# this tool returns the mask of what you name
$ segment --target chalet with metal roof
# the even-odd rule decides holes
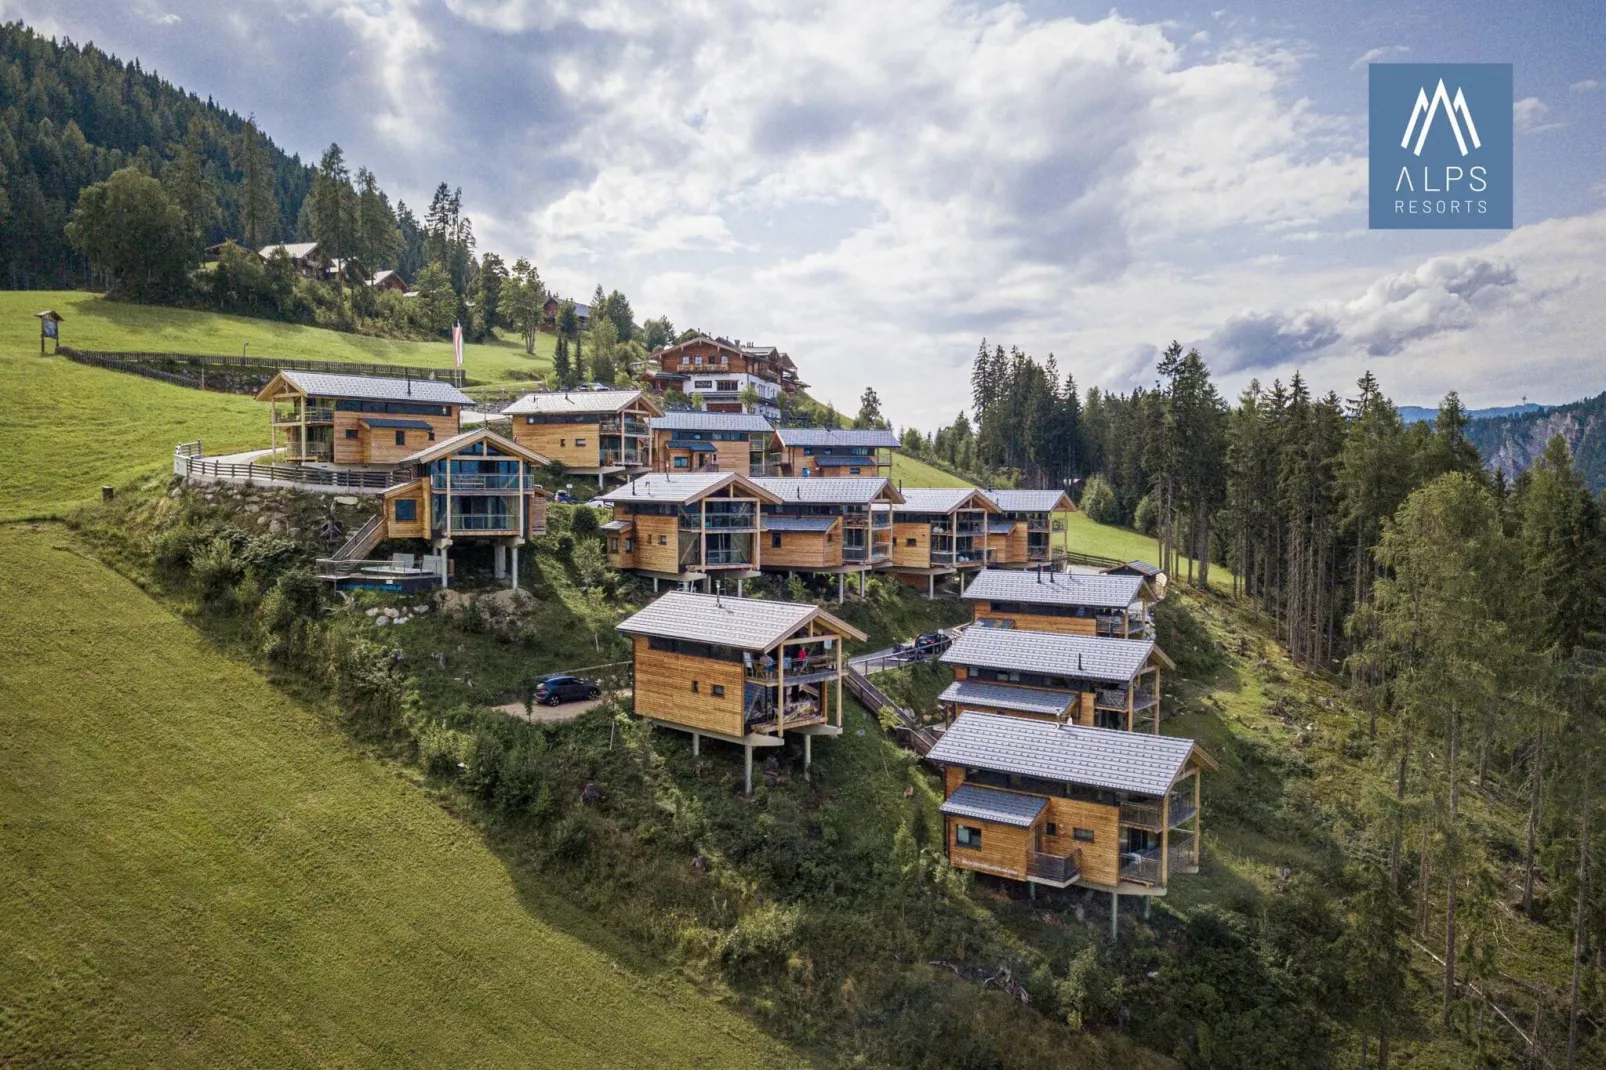
[[[907,582],[918,584],[923,579],[930,595],[935,595],[936,579],[963,571],[980,570],[991,558],[987,522],[999,514],[998,506],[977,488],[904,488],[899,488],[903,502],[877,508],[887,511],[892,529],[891,557],[885,569]]]
[[[780,475],[800,477],[826,475],[853,476],[890,476],[893,452],[899,448],[897,436],[889,430],[873,429],[787,428],[776,428],[780,449]]]
[[[691,733],[693,754],[697,754],[704,735],[743,746],[745,760],[744,789],[751,793],[753,748],[782,746],[788,732],[803,738],[805,771],[810,763],[813,736],[840,736],[842,723],[842,681],[846,640],[865,641],[865,634],[815,605],[681,592],[667,594],[617,626],[633,641],[635,713],[658,725]]]
[[[458,434],[460,410],[472,406],[472,399],[446,381],[391,378],[281,370],[255,397],[269,404],[273,444],[290,463],[350,466],[389,466],[436,441]]]
[[[891,513],[877,508],[902,502],[902,496],[885,477],[763,477],[754,481],[780,500],[761,507],[765,571],[822,573],[838,575],[838,602],[845,596],[847,576],[857,574],[862,595],[866,573],[891,561]]]
[[[762,505],[779,503],[777,496],[740,473],[648,473],[599,498],[613,508],[614,520],[605,526],[608,560],[614,567],[651,576],[656,584],[662,580],[712,582],[716,579],[742,582],[757,575],[762,563],[759,510]]]
[[[668,412],[651,420],[653,466],[657,471],[686,472],[704,471],[737,472],[751,476],[775,475],[780,467],[773,427],[761,414],[709,412],[694,410]]]
[[[987,569],[976,574],[961,596],[973,604],[975,622],[982,626],[1092,636],[1139,638],[1152,633],[1148,611],[1153,593],[1146,580],[1139,576],[1060,572],[1045,568],[1030,571]]]
[[[661,348],[651,355],[656,367],[649,376],[653,388],[667,393],[673,391],[692,401],[695,407],[710,412],[743,413],[750,403],[757,414],[771,420],[780,418],[779,395],[797,390],[794,365],[774,347],[745,347],[725,339],[702,335]]]
[[[1161,714],[1161,669],[1175,667],[1151,640],[1113,639],[972,625],[964,629],[940,658],[953,667],[955,684],[987,683],[1021,691],[1020,703],[1057,704],[1056,718],[1080,725],[1132,731],[1139,713],[1152,722],[1152,730],[1158,734]],[[1044,716],[1041,709],[997,701],[998,693],[959,688],[945,692],[941,703],[950,718],[971,711],[1030,717]],[[1060,705],[1047,693],[1072,700]]]
[[[990,490],[984,492],[1000,509],[999,515],[989,520],[990,545],[997,549],[991,567],[1024,568],[1040,565],[1056,566],[1065,559],[1066,549],[1053,547],[1054,534],[1066,535],[1065,520],[1055,514],[1075,512],[1075,506],[1064,492],[1059,490],[1012,489]]]
[[[1173,874],[1197,872],[1201,847],[1200,776],[1217,763],[1192,740],[965,712],[946,730],[927,757],[944,770],[944,814],[948,858],[954,866],[1007,879],[1060,888],[1075,885],[1113,893],[1115,909],[1120,895],[1163,896]]]
[[[329,260],[323,253],[319,244],[315,242],[268,244],[259,251],[259,255],[266,261],[281,253],[288,257],[297,273],[308,279],[324,279],[328,274]]]
[[[569,391],[525,394],[502,412],[510,421],[514,438],[522,445],[564,465],[566,471],[598,478],[599,483],[610,475],[640,471],[652,467],[652,439],[649,420],[663,414],[657,403],[638,390]]]

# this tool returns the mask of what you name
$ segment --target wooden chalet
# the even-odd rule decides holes
[[[287,255],[297,273],[307,279],[323,279],[329,274],[329,260],[323,253],[319,244],[315,242],[272,244],[265,246],[258,253],[265,260],[270,260],[281,250]]]
[[[989,548],[988,521],[999,513],[998,506],[979,489],[967,488],[900,488],[903,503],[884,507],[890,518],[892,533],[891,558],[885,570],[911,582],[925,577],[929,595],[934,596],[937,577],[985,567],[993,554]]]
[[[637,389],[538,393],[525,395],[507,407],[502,414],[512,420],[513,437],[522,445],[564,465],[569,472],[597,477],[600,483],[606,476],[650,468],[652,457],[651,418],[663,415],[657,404]]]
[[[282,370],[255,397],[270,404],[271,443],[292,463],[350,466],[394,466],[421,449],[459,433],[459,412],[473,401],[451,384],[433,380],[387,378]]]
[[[380,292],[394,292],[404,294],[409,291],[409,286],[400,274],[396,270],[387,269],[374,273],[369,280],[369,287]]]
[[[1147,562],[1135,560],[1104,569],[1103,574],[1111,575],[1139,576],[1147,581],[1156,601],[1164,599],[1167,585],[1167,578],[1164,572],[1156,566]]]
[[[676,390],[688,397],[700,399],[699,409],[710,412],[740,413],[744,411],[743,394],[750,388],[757,396],[756,414],[773,420],[779,418],[778,398],[785,388],[783,381],[790,371],[795,381],[795,365],[772,347],[744,347],[726,340],[700,336],[662,348],[651,355],[657,367],[650,375],[652,387],[660,391]]]
[[[740,473],[649,473],[599,498],[612,507],[614,519],[604,525],[608,562],[616,568],[651,576],[656,586],[660,580],[686,582],[730,579],[738,582],[758,576],[761,565],[760,506],[779,504],[780,498]]]
[[[1058,572],[1044,567],[1034,571],[1002,570],[990,567],[976,574],[961,596],[973,604],[974,620],[981,626],[1114,638],[1140,638],[1153,632],[1148,606],[1155,600],[1148,582],[1139,576]]]
[[[1084,726],[1132,731],[1141,715],[1158,735],[1161,716],[1161,670],[1175,667],[1151,640],[1109,639],[972,625],[964,629],[940,658],[954,668],[954,682],[937,698],[949,719],[971,711],[1061,721]]]
[[[1065,550],[1053,548],[1053,534],[1065,532],[1064,520],[1055,518],[1054,513],[1075,511],[1075,505],[1062,490],[988,490],[984,493],[1000,508],[1000,515],[989,519],[990,544],[999,550],[992,567],[1017,568],[1059,564],[1065,560]]]
[[[805,770],[810,762],[813,736],[837,736],[842,732],[844,643],[849,639],[865,642],[865,634],[814,605],[683,592],[670,592],[617,626],[634,641],[634,712],[658,725],[691,733],[693,755],[698,753],[702,735],[741,745],[745,752],[744,790],[751,792],[753,748],[781,746],[788,731],[803,738]]]
[[[1112,893],[1112,932],[1121,895],[1163,896],[1173,875],[1198,872],[1202,842],[1200,783],[1202,774],[1218,764],[1193,741],[966,712],[948,728],[927,757],[943,769],[945,829],[948,859],[953,866],[1008,879],[1060,889],[1074,885]]]
[[[839,602],[844,598],[846,576],[857,572],[862,595],[866,573],[890,562],[892,533],[890,510],[876,507],[902,504],[903,497],[885,477],[825,477],[817,478],[757,478],[754,482],[780,499],[778,504],[761,506],[763,557],[762,568],[767,571],[835,573],[839,581]]]
[[[751,476],[774,476],[780,471],[774,430],[768,420],[757,414],[693,411],[672,411],[651,420],[653,468],[657,471],[680,472],[736,472]]]
[[[383,494],[382,531],[371,542],[419,538],[430,542],[441,586],[447,586],[450,547],[465,540],[492,543],[496,578],[508,578],[511,586],[518,586],[518,549],[528,538],[546,533],[546,490],[536,482],[535,470],[547,464],[547,459],[488,429],[483,427],[441,440],[404,458],[397,467],[410,472],[415,478],[392,485]],[[350,583],[361,583],[366,574],[347,572]]]
[[[778,428],[776,432],[781,452],[781,474],[787,476],[890,476],[893,452],[899,448],[899,440],[891,430],[877,429]]]
[[[555,296],[549,296],[543,306],[543,322],[549,327],[555,328],[557,315],[561,308],[562,300]],[[586,304],[575,301],[574,305],[578,322],[582,328],[589,326],[590,307]]]

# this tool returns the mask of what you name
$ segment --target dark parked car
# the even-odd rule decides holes
[[[560,489],[553,494],[553,501],[557,503],[568,504],[576,504],[577,500],[566,490]]]
[[[537,683],[534,696],[536,702],[550,706],[556,706],[565,701],[592,699],[599,697],[602,691],[596,682],[566,675],[553,675],[542,679]]]
[[[947,635],[941,632],[920,634],[914,641],[914,649],[922,656],[932,656],[946,649],[951,641]]]

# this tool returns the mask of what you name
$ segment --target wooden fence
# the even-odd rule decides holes
[[[200,442],[181,444],[174,452],[174,473],[191,480],[248,484],[274,484],[341,489],[381,493],[393,486],[410,482],[416,477],[404,469],[374,472],[335,471],[304,466],[229,462],[206,458],[200,455]]]
[[[462,369],[284,358],[166,353],[137,351],[85,351],[61,345],[57,351],[74,362],[140,375],[183,386],[224,392],[254,393],[281,371],[307,371],[324,373],[448,382],[460,389],[469,382]]]

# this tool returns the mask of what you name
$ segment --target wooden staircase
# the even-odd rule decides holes
[[[353,534],[348,539],[332,556],[329,560],[337,561],[362,559],[386,537],[385,516],[381,513],[373,516]]]

